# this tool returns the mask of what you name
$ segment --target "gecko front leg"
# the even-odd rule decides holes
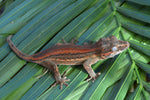
[[[65,79],[68,77],[63,76],[65,77],[61,77],[60,73],[56,64],[48,60],[46,60],[41,62],[40,61],[40,65],[44,66],[49,69],[54,73],[54,78],[55,76],[56,83],[55,83],[52,85],[53,87],[57,84],[60,84],[60,89],[64,88],[63,87],[63,84],[67,86],[69,85],[65,82],[70,81],[70,79]]]
[[[93,79],[93,83],[96,79],[100,74],[101,73],[95,73],[91,66],[93,64],[97,62],[99,60],[97,58],[93,59],[91,58],[87,60],[83,63],[84,68],[88,73],[90,77],[90,78],[86,80],[89,81]]]

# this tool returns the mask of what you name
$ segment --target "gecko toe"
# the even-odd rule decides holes
[[[86,81],[88,81],[92,80],[93,84],[96,79],[101,73],[96,73],[96,76],[88,78]]]
[[[60,83],[60,88],[62,91],[63,85],[63,83]]]
[[[95,79],[102,73],[99,72],[97,73],[96,74]]]
[[[64,77],[62,78],[61,78],[59,82],[60,84],[60,89],[64,88],[63,87],[63,84],[67,86],[69,85],[65,82],[69,81],[71,80],[66,78],[68,77]]]
[[[52,87],[54,87],[58,84],[60,84],[60,88],[62,91],[63,87],[63,83],[65,86],[69,86],[67,85],[69,84],[65,83],[71,80],[66,78],[68,77],[64,77],[62,78],[53,84]]]

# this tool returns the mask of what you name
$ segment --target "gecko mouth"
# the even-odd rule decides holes
[[[122,45],[124,45],[122,50],[119,50],[119,52],[123,52],[124,50],[128,49],[130,45],[129,42],[125,41],[126,42]]]

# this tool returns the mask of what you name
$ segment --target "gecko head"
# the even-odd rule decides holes
[[[127,49],[129,47],[129,43],[126,41],[119,40],[114,36],[110,36],[112,37],[102,38],[97,42],[96,43],[97,45],[100,49],[100,57],[103,59],[111,58]]]

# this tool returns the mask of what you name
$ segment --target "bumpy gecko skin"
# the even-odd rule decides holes
[[[114,36],[109,37],[105,38],[101,38],[100,40],[93,44],[80,45],[76,45],[72,42],[73,43],[66,43],[64,40],[64,44],[59,43],[52,47],[41,52],[31,55],[27,55],[23,53],[12,43],[11,38],[12,36],[10,35],[7,39],[7,41],[11,49],[15,52],[17,56],[29,62],[33,62],[43,66],[44,67],[52,71],[53,71],[56,82],[57,85],[59,83],[62,90],[62,87],[64,83],[67,87],[68,84],[65,82],[70,80],[65,78],[67,77],[61,77],[57,65],[83,65],[83,66],[88,73],[90,77],[91,78],[87,80],[89,80],[93,79],[93,81],[96,80],[97,76],[101,74],[99,73],[96,74],[90,66],[100,60],[111,58],[127,49],[129,47],[129,43],[126,41],[119,40]]]

